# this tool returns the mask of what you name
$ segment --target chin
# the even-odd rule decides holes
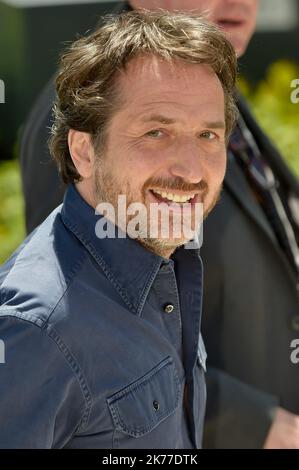
[[[247,47],[249,43],[249,39],[248,41],[241,40],[243,39],[234,38],[230,38],[231,41],[236,53],[237,57],[239,58],[245,54]]]
[[[236,46],[235,49],[237,57],[238,58],[242,57],[246,51],[246,46],[244,45],[240,46]]]

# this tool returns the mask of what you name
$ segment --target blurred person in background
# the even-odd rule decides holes
[[[203,246],[201,252],[205,266],[204,287],[203,331],[208,353],[208,402],[204,440],[204,447],[213,448],[299,448],[299,381],[298,366],[291,361],[291,342],[299,336],[299,325],[298,226],[299,188],[298,181],[288,168],[284,160],[256,122],[243,98],[238,96],[240,118],[228,145],[228,164],[221,201],[205,223]],[[50,158],[47,147],[54,90],[50,82],[32,111],[24,131],[21,149],[21,162],[26,205],[26,218],[28,232],[37,226],[62,199],[64,188],[60,186],[57,172]],[[244,54],[255,28],[258,0],[132,0],[119,6],[119,10],[133,8],[191,10],[204,14],[223,29],[232,43],[239,58]]]

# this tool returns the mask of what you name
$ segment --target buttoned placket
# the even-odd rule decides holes
[[[179,297],[175,273],[173,260],[168,260],[170,261],[162,263],[154,281],[148,299],[148,303],[154,307],[154,310],[148,313],[146,308],[143,316],[144,316],[150,321],[158,325],[162,333],[165,333],[173,347],[175,347],[176,351],[182,362],[183,362],[182,354],[182,323]]]
[[[147,301],[148,306],[154,307],[144,309],[142,316],[163,329],[180,358],[187,379],[184,392],[184,407],[188,417],[191,438],[196,448],[201,440],[198,434],[198,427],[196,418],[198,414],[197,408],[204,405],[198,402],[198,392],[195,388],[194,380],[196,372],[196,368],[201,320],[202,272],[202,265],[198,254],[193,253],[191,256],[182,250],[176,258],[162,263],[151,288]]]
[[[185,405],[188,415],[191,437],[196,447],[200,446],[201,437],[199,431],[197,417],[198,408],[204,405],[197,400],[199,392],[195,387],[195,380],[196,368],[201,321],[202,295],[202,264],[198,251],[193,251],[188,254],[182,250],[176,253],[175,262],[175,270],[178,288],[179,288],[182,319],[183,336],[182,337],[183,349],[184,367],[186,376],[185,401]]]

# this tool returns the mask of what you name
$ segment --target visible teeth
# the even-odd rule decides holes
[[[154,192],[159,195],[171,201],[180,203],[184,203],[188,201],[194,197],[191,195],[181,195],[183,196],[176,195],[172,193],[163,192],[158,190],[155,190]]]

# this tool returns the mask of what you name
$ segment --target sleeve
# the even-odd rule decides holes
[[[65,189],[64,187],[56,165],[51,156],[48,147],[48,140],[50,136],[50,128],[52,124],[52,108],[55,97],[54,77],[47,85],[40,95],[31,111],[20,136],[19,154],[23,190],[25,202],[25,217],[27,234],[35,228],[62,202]]]
[[[204,448],[223,449],[258,449],[262,448],[274,418],[276,409],[279,405],[279,398],[263,392],[236,379],[224,372],[214,368],[209,368],[207,374],[207,404],[203,446]]]
[[[71,366],[56,342],[48,335],[47,331],[29,322],[13,316],[0,316],[0,337],[2,347],[0,365],[0,449],[41,449],[62,448],[71,438],[79,426],[86,408],[85,401],[79,382]]]

